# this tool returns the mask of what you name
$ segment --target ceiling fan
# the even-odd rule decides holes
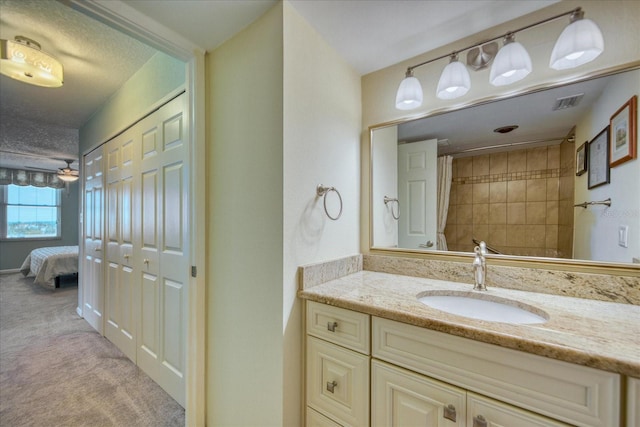
[[[68,182],[73,182],[79,179],[79,170],[71,168],[71,164],[74,160],[65,159],[64,161],[68,164],[65,168],[59,168],[57,174],[58,178],[63,181]]]
[[[59,159],[67,163],[67,166],[63,168],[58,168],[57,170],[49,169],[33,166],[24,166],[25,169],[38,172],[52,173],[56,173],[57,177],[61,180],[67,182],[73,182],[79,179],[79,171],[76,169],[72,169],[71,165],[75,160]]]

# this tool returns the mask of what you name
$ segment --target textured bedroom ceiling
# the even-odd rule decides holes
[[[157,51],[56,1],[46,0],[0,0],[0,38],[9,40],[20,34],[39,42],[43,50],[60,60],[64,67],[64,85],[59,88],[42,88],[17,81],[3,75],[0,76],[0,153],[0,165],[17,168],[34,167],[54,170],[65,166],[64,161],[48,159],[78,159],[78,130],[102,104],[148,60]],[[27,155],[14,155],[5,152],[23,153]]]
[[[54,0],[0,0],[0,37],[8,40],[20,35],[39,41],[44,51],[56,57],[63,63],[65,71],[64,86],[55,89],[32,86],[0,75],[0,151],[0,165],[21,168],[27,166],[54,169],[65,166],[60,160],[50,161],[46,159],[78,159],[78,130],[107,99],[157,51]],[[558,1],[552,0],[509,1],[499,0],[459,0],[451,7],[452,2],[439,0],[420,1],[406,0],[293,0],[291,4],[354,68],[363,74],[379,69]],[[249,24],[272,6],[277,0],[123,0],[120,5],[134,9],[184,37],[203,49],[212,50]],[[29,157],[7,154],[6,151],[26,153]]]

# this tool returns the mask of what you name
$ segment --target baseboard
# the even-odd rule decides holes
[[[7,274],[12,274],[20,272],[20,269],[18,268],[14,268],[16,269],[10,269],[0,270],[0,275]]]
[[[80,307],[77,307],[76,310],[77,314],[82,318],[83,318],[83,313]]]

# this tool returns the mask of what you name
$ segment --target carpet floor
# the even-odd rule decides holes
[[[33,284],[33,278],[25,278],[20,273],[0,275],[0,426],[46,426],[50,427],[101,426],[184,426],[184,409],[111,343],[99,334],[76,313],[78,289],[75,280],[63,280],[59,289],[52,290]]]

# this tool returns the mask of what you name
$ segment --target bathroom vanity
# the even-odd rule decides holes
[[[543,317],[541,323],[523,324],[473,319],[433,308],[419,301],[421,295],[436,292],[442,295],[473,293],[471,284],[368,271],[358,271],[311,286],[305,286],[304,277],[299,296],[305,300],[306,320],[306,425],[311,426],[454,426],[482,427],[494,425],[517,426],[638,426],[638,400],[640,396],[640,306],[491,287],[482,296],[534,310]]]

